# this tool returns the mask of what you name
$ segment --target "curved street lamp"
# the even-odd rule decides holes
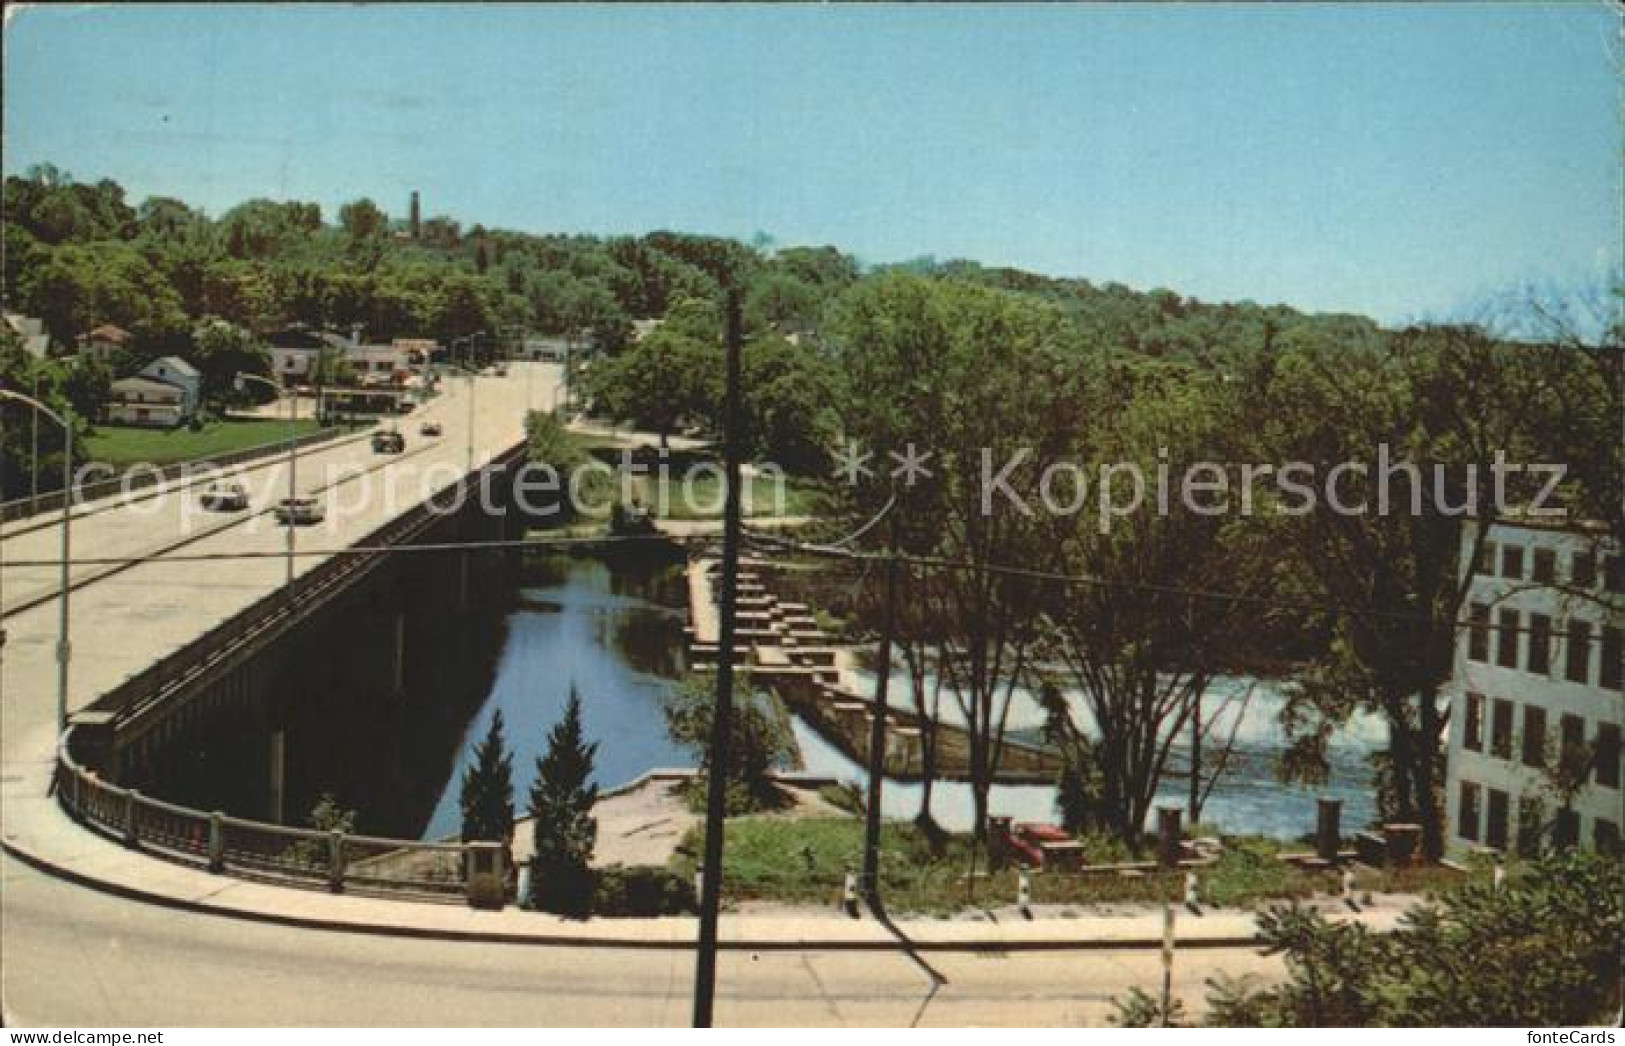
[[[288,444],[288,479],[287,492],[289,516],[286,526],[285,592],[290,603],[295,594],[295,578],[294,567],[297,527],[292,502],[296,497],[297,427],[297,395],[294,389],[286,389],[269,378],[239,371],[234,377],[234,387],[239,391],[243,391],[248,383],[255,382],[268,386],[278,396],[286,395],[289,403],[288,418],[289,423]]]
[[[0,400],[13,400],[27,405],[56,422],[64,432],[62,502],[60,527],[61,554],[60,573],[57,701],[58,735],[67,727],[67,699],[71,658],[70,625],[70,593],[71,523],[73,500],[73,412],[67,407],[61,415],[37,399],[19,392],[0,388]]]

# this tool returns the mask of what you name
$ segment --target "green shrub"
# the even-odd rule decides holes
[[[817,793],[825,802],[838,809],[856,815],[862,815],[865,811],[865,795],[860,785],[855,782],[842,782],[822,786]]]
[[[592,911],[597,915],[611,917],[645,917],[690,914],[698,910],[692,878],[666,868],[616,865],[597,871]]]

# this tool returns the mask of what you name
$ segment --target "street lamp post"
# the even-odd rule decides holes
[[[448,363],[441,366],[460,372],[467,379],[469,400],[466,439],[466,470],[471,473],[474,469],[474,428],[476,413],[475,407],[477,374],[468,368]]]
[[[70,598],[71,520],[73,500],[73,411],[66,407],[61,415],[36,399],[18,392],[0,389],[0,400],[8,399],[27,404],[57,423],[64,432],[62,501],[60,523],[60,539],[61,547],[59,609],[57,712],[58,734],[65,730],[67,721],[67,701],[71,655],[70,628]]]
[[[284,389],[276,383],[263,376],[240,372],[235,376],[234,385],[241,392],[249,382],[256,382],[268,386],[278,395],[286,394],[289,406],[288,467],[287,497],[289,502],[286,526],[285,591],[287,599],[291,602],[296,592],[295,583],[296,519],[292,502],[296,497],[297,429],[297,395],[294,389]]]

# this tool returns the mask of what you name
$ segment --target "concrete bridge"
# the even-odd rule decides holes
[[[277,821],[297,819],[305,810],[287,808],[281,778],[290,753],[283,694],[308,678],[315,647],[294,644],[273,660],[266,652],[302,630],[363,637],[389,691],[401,692],[415,667],[409,656],[414,607],[459,612],[490,587],[481,576],[505,568],[510,554],[499,549],[428,555],[389,554],[388,549],[427,543],[497,541],[522,535],[524,520],[507,508],[501,475],[523,459],[525,412],[551,407],[560,373],[555,365],[520,363],[501,377],[447,378],[442,396],[396,423],[407,440],[404,454],[376,454],[365,436],[311,447],[299,456],[297,493],[324,501],[326,520],[297,529],[290,598],[284,528],[270,510],[286,493],[288,476],[280,458],[249,463],[230,471],[249,493],[249,508],[239,513],[205,513],[197,506],[201,483],[171,482],[82,504],[74,509],[67,711],[76,757],[105,781],[138,786],[151,784],[175,751],[193,751],[208,724],[228,723],[225,734],[263,738],[269,775],[242,816]],[[0,619],[6,638],[0,653],[0,820],[8,843],[23,844],[31,831],[59,831],[65,816],[49,798],[58,748],[59,527],[37,517],[8,523],[0,531]],[[438,437],[419,433],[424,421],[439,422]]]

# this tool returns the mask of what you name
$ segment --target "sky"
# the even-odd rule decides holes
[[[428,214],[533,232],[639,233],[661,228],[845,248],[867,263],[959,257],[1146,289],[1162,286],[1205,300],[1283,302],[1314,311],[1356,311],[1390,323],[1445,316],[1518,284],[1593,285],[1621,267],[1620,15],[1600,2],[1537,5],[977,6],[534,7],[526,6],[8,6],[4,40],[4,171],[49,161],[84,181],[111,176],[135,199],[170,194],[216,214],[250,197],[317,200],[331,221],[340,203],[366,195],[400,218],[415,188]]]

